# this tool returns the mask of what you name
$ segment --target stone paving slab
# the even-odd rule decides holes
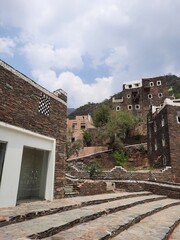
[[[96,200],[100,200],[107,199],[111,200],[113,198],[127,196],[132,194],[132,192],[119,192],[121,191],[114,193],[102,194],[87,196],[76,197],[70,198],[66,198],[58,200],[48,201],[39,201],[24,203],[20,203],[22,204],[15,206],[17,207],[4,208],[0,208],[0,221],[4,219],[8,219],[14,217],[18,215],[24,215],[31,212],[48,210],[54,208],[64,207],[72,205],[80,205],[83,203],[81,202],[86,202]],[[143,194],[141,193],[147,194],[151,192],[142,191],[144,192],[136,192],[133,194]]]
[[[180,238],[180,223],[175,229],[171,235],[169,239],[170,240],[179,240]]]
[[[89,207],[84,207],[63,212],[45,216],[19,223],[14,224],[0,228],[0,239],[17,239],[22,237],[26,237],[30,235],[45,231],[53,227],[57,227],[62,226],[77,219],[82,219],[86,217],[88,217],[99,212],[106,212],[110,209],[115,208],[121,206],[126,206],[127,204],[131,204],[135,202],[140,201],[162,197],[163,196],[157,195],[146,195],[148,196],[143,196],[133,197],[129,198],[101,204],[88,206]],[[92,196],[91,195],[91,200],[92,200]],[[90,199],[90,197],[88,198],[85,199]]]
[[[160,200],[148,203],[141,204],[115,213],[104,216],[87,223],[83,223],[68,230],[64,231],[61,232],[51,237],[45,239],[51,240],[55,240],[57,239],[66,240],[66,239],[77,240],[81,239],[88,240],[92,240],[103,239],[107,236],[110,236],[113,232],[118,230],[122,226],[131,222],[140,215],[145,214],[159,208],[166,206],[166,205],[179,202],[179,200],[171,199],[163,199],[165,200]],[[179,215],[180,213],[180,205],[179,205],[172,208],[168,209],[168,212],[171,212],[171,210],[176,209],[177,213],[179,209]],[[128,239],[126,240],[132,239],[136,239],[130,237],[134,234],[130,234],[125,238],[119,238],[122,239]],[[144,232],[143,228],[138,230],[142,232]],[[145,238],[140,238],[144,240],[146,240],[146,236]],[[155,240],[157,236],[154,236]]]
[[[148,217],[142,220],[138,223],[131,227],[114,238],[112,239],[115,240],[127,240],[131,239],[136,240],[145,240],[143,239],[150,240],[160,240],[164,239],[164,238],[169,231],[171,226],[177,221],[180,219],[180,204],[178,208],[176,207],[178,206],[173,206],[167,209],[162,210],[162,211]],[[174,239],[179,240],[180,238],[180,234],[179,237]]]

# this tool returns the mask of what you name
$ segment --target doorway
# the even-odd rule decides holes
[[[49,152],[44,150],[37,149],[28,147],[24,147],[23,149],[23,153],[21,167],[19,183],[17,201],[31,201],[45,198],[46,180],[47,175],[47,171]]]

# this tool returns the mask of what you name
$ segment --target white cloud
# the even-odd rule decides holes
[[[16,44],[15,43],[12,39],[8,38],[0,38],[0,53],[4,53],[7,54],[11,56],[13,56],[13,51],[15,47]]]
[[[81,68],[83,64],[82,62],[80,49],[76,48],[56,48],[49,44],[30,44],[32,43],[25,45],[22,49],[22,53],[24,53],[32,67],[33,68],[37,68],[46,70],[48,68],[56,68],[63,69],[67,68],[71,69],[76,68]]]
[[[180,7],[180,0],[174,0],[159,0],[153,0],[149,1],[139,0],[61,0],[34,0],[30,1],[16,0],[13,1],[7,0],[1,2],[0,15],[0,23],[5,29],[9,27],[18,29],[18,34],[11,39],[5,36],[6,41],[0,42],[0,52],[11,54],[14,47],[14,37],[18,37],[18,48],[16,52],[20,52],[28,65],[30,65],[33,76],[49,89],[61,87],[68,92],[70,104],[75,102],[76,104],[87,101],[98,101],[94,93],[98,92],[98,99],[102,98],[107,98],[114,93],[120,91],[123,82],[140,78],[145,77],[165,74],[171,72],[174,74],[179,73],[180,52],[179,50],[180,34],[179,27],[180,17],[179,13]],[[98,78],[98,74],[94,74],[95,78],[89,83],[91,76],[84,74],[86,65],[83,61],[83,57],[87,54],[91,60],[91,67],[94,71],[99,70],[100,66],[104,66],[109,70],[107,75],[100,74],[106,78]],[[84,79],[80,76],[89,76],[89,79]],[[109,79],[109,75],[114,76]],[[47,77],[53,81],[48,80]]]
[[[83,83],[83,81],[80,77],[75,75],[71,72],[65,72],[61,73],[58,77],[56,74],[53,70],[46,71],[42,71],[42,72],[37,70],[33,72],[33,76],[37,79],[38,79],[38,83],[43,85],[43,86],[47,87],[52,91],[53,91],[60,88],[64,90],[68,93],[68,106],[75,107],[77,107],[85,104],[89,102],[98,102],[102,101],[107,98],[111,94],[112,90],[112,83],[113,79],[112,77],[106,78],[96,78],[94,83],[90,84],[87,84]]]

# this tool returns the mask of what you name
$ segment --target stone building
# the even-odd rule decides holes
[[[142,135],[146,135],[147,128],[146,127],[146,118],[150,108],[153,104],[159,106],[163,104],[165,98],[169,97],[169,87],[167,83],[168,79],[168,76],[159,76],[161,77],[147,78],[131,82],[125,83],[123,85],[123,91],[117,97],[113,97],[112,100],[113,109],[117,111],[129,111],[143,118],[143,123],[139,128],[139,130]]]
[[[73,142],[79,139],[83,139],[83,132],[86,130],[93,129],[95,128],[93,122],[92,117],[89,115],[84,115],[82,116],[76,116],[75,119],[67,119],[67,125],[68,137],[70,142]]]
[[[151,165],[158,167],[163,167],[168,166],[172,167],[172,172],[174,176],[174,180],[177,182],[180,182],[180,150],[179,152],[180,146],[180,99],[171,100],[166,98],[162,107],[160,106],[158,107],[152,106],[150,111],[149,111],[147,124],[148,148],[148,152],[149,158]]]
[[[51,200],[54,198],[60,198],[64,196],[64,170],[66,141],[66,114],[67,108],[66,103],[67,97],[65,92],[58,90],[52,93],[42,87],[30,79],[7,64],[0,60],[0,207],[4,207],[15,206],[17,202],[27,199],[44,199]]]

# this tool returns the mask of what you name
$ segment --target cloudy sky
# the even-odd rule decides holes
[[[180,76],[180,0],[32,0],[28,1],[22,0],[1,0],[0,13],[0,58],[35,81],[51,91],[61,88],[67,92],[68,96],[68,107],[77,107],[90,102],[99,102],[107,98],[118,92],[122,89],[122,83],[147,77],[162,75],[171,73]]]

